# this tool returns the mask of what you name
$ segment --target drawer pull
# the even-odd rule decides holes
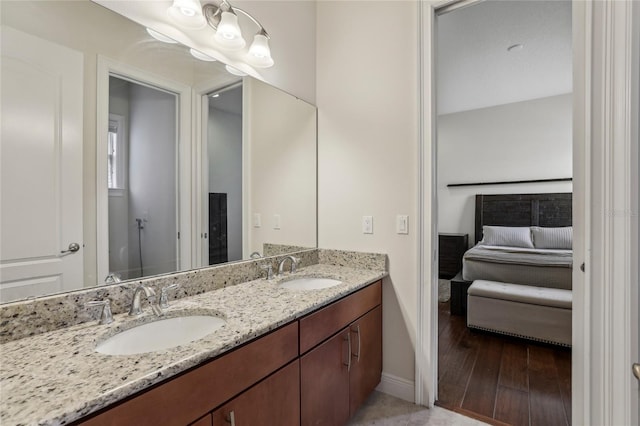
[[[229,422],[231,426],[235,426],[235,416],[234,411],[231,411],[226,417],[225,419],[228,424]]]
[[[344,338],[348,343],[348,357],[347,355],[348,361],[343,365],[347,366],[347,371],[350,372],[351,366],[351,357],[352,351],[351,338],[351,334],[352,333],[348,332],[346,338]]]
[[[361,338],[360,327],[358,323],[355,327],[357,328],[354,330],[352,325],[351,332],[357,333],[358,339],[358,350],[357,354],[352,354],[352,356],[355,356],[357,361],[359,362],[360,361],[361,351]]]

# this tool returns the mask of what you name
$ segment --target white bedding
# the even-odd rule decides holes
[[[463,279],[468,281],[485,280],[538,286],[565,289],[571,289],[572,261],[572,250],[538,249],[511,247],[476,245],[465,253],[463,260]]]

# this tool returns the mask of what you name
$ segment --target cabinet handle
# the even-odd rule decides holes
[[[361,351],[361,336],[359,324],[357,324],[355,330],[351,329],[351,332],[353,332],[357,333],[358,339],[358,350],[357,354],[351,354],[356,357],[356,359],[359,363],[360,359]]]
[[[351,354],[352,350],[351,343],[351,334],[349,331],[346,338],[343,338],[343,339],[348,341],[348,362],[343,364],[346,365],[348,367],[346,371],[350,372],[351,364]]]
[[[232,411],[225,417],[226,422],[231,424],[231,426],[235,426],[235,416],[234,411]]]

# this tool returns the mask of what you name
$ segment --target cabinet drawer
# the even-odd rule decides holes
[[[213,412],[213,426],[229,426],[232,414],[234,418],[234,424],[241,426],[264,426],[277,425],[295,426],[300,424],[300,375],[299,360],[296,360],[246,391]]]
[[[148,425],[178,425],[183,426],[201,417],[289,362],[298,357],[298,323],[294,322],[214,360],[208,362],[126,401],[109,408],[104,412],[79,423],[85,425],[114,425],[133,424],[137,426]]]
[[[300,354],[303,354],[350,323],[375,307],[381,304],[382,299],[381,290],[381,280],[368,286],[363,289],[311,314],[300,319]]]

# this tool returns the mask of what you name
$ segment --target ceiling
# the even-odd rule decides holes
[[[571,1],[515,0],[488,0],[437,17],[437,108],[440,115],[568,93],[572,91]],[[508,52],[507,47],[521,43],[523,48]]]

